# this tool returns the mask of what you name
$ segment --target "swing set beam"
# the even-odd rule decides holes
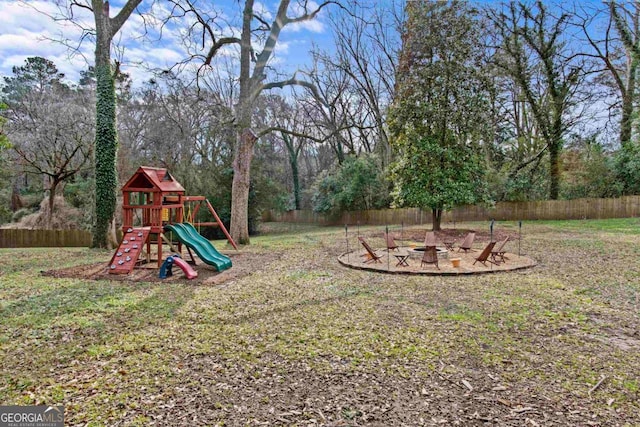
[[[203,202],[206,202],[206,206],[213,216],[216,222],[203,222],[193,223],[194,226],[219,226],[223,232],[227,239],[230,244],[237,250],[239,250],[235,242],[228,232],[226,228],[213,207],[206,197],[202,196],[184,196],[183,199],[184,202],[200,202],[195,205],[191,219],[195,219]]]

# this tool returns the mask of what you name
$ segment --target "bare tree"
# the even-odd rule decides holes
[[[313,124],[304,110],[289,102],[285,98],[275,95],[265,97],[265,109],[270,113],[271,119],[271,129],[275,130],[276,140],[282,147],[283,154],[289,167],[293,197],[293,206],[296,210],[301,209],[301,194],[300,157],[303,151],[308,144],[315,142],[315,138],[310,137],[309,129]]]
[[[280,0],[275,15],[271,19],[256,7],[254,0],[243,1],[242,17],[239,34],[233,32],[223,33],[221,26],[222,14],[215,11],[196,7],[195,2],[188,0],[171,0],[174,16],[186,16],[193,19],[193,24],[189,26],[189,40],[201,40],[201,47],[188,61],[199,60],[198,75],[204,75],[214,64],[214,60],[225,47],[234,46],[239,55],[240,66],[237,76],[239,88],[235,105],[235,123],[236,135],[234,149],[231,220],[231,235],[239,243],[248,244],[250,240],[248,230],[248,206],[251,165],[256,137],[261,132],[252,128],[252,120],[255,102],[262,93],[268,90],[290,86],[300,86],[311,87],[309,82],[299,77],[297,73],[285,79],[268,79],[270,61],[273,57],[282,29],[286,26],[314,19],[322,9],[337,1],[332,0],[324,1],[319,4],[301,0],[294,3],[297,7],[293,8],[290,0]],[[294,9],[295,16],[289,16],[290,9]]]
[[[7,121],[7,132],[12,142],[13,149],[25,168],[25,172],[47,177],[49,182],[48,211],[47,222],[50,226],[54,210],[54,202],[59,186],[64,182],[90,167],[92,151],[91,141],[93,137],[93,112],[89,107],[93,94],[85,91],[70,88],[60,82],[62,75],[58,73],[53,63],[43,58],[29,58],[24,67],[14,67],[14,77],[4,79],[6,84],[4,90],[8,105],[6,113]]]
[[[117,142],[115,82],[115,77],[119,72],[119,63],[113,64],[111,59],[113,40],[131,15],[142,2],[142,0],[127,0],[116,15],[111,17],[109,0],[54,0],[58,7],[59,13],[50,17],[56,20],[62,20],[74,23],[81,31],[80,40],[73,41],[66,38],[57,40],[77,52],[80,44],[88,39],[95,43],[94,65],[97,83],[95,149],[95,218],[92,247],[106,247],[118,244],[115,240],[115,230],[113,221],[115,213],[117,189],[117,173],[116,164],[118,143]],[[83,11],[91,12],[95,26],[85,26],[82,16]],[[28,5],[35,7],[27,1],[19,0]]]
[[[637,85],[637,75],[640,64],[640,4],[636,1],[620,3],[612,0],[607,2],[601,7],[582,6],[580,19],[576,21],[576,25],[580,27],[586,41],[592,47],[592,52],[585,52],[584,55],[598,60],[602,65],[602,69],[596,71],[608,74],[609,79],[603,79],[606,86],[615,89],[615,103],[610,107],[619,111],[620,117],[619,141],[623,147],[630,143],[632,136]],[[600,28],[593,23],[600,21],[604,17],[605,22],[604,28]]]
[[[382,159],[388,161],[390,151],[386,125],[386,112],[392,98],[395,84],[395,71],[401,46],[400,41],[401,12],[394,3],[368,8],[355,3],[350,8],[348,14],[341,9],[331,17],[332,28],[335,35],[336,49],[333,53],[319,51],[317,56],[322,66],[320,72],[322,85],[331,85],[337,82],[345,83],[345,88],[337,87],[334,92],[343,97],[343,105],[352,107],[345,110],[346,115],[351,116],[352,130],[355,130],[365,151],[378,151],[383,154]],[[334,77],[324,76],[333,72]],[[330,89],[323,89],[322,93],[327,93]]]
[[[499,39],[499,51],[495,56],[495,63],[505,75],[511,78],[530,111],[540,137],[544,142],[544,149],[533,158],[527,159],[521,166],[534,162],[548,152],[550,181],[549,194],[550,199],[557,199],[559,195],[560,171],[560,155],[563,145],[563,137],[579,115],[572,110],[577,104],[576,97],[578,88],[586,73],[585,66],[569,48],[563,39],[571,14],[563,13],[559,16],[554,16],[542,2],[538,1],[534,6],[512,2],[507,5],[504,11],[492,10],[488,17],[496,28]]]
[[[193,165],[208,166],[219,166],[221,158],[226,157],[231,145],[232,136],[228,129],[228,124],[231,114],[230,108],[221,103],[217,94],[208,90],[201,90],[187,85],[176,77],[166,73],[161,79],[148,83],[143,89],[136,91],[130,100],[119,109],[119,125],[121,140],[121,150],[127,153],[126,159],[120,156],[119,162],[134,163],[121,168],[130,172],[124,176],[130,176],[131,168],[143,161],[169,168],[176,173],[185,173],[193,170]]]

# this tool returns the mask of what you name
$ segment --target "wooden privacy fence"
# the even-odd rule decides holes
[[[69,230],[17,229],[0,229],[0,248],[15,248],[38,247],[88,247],[91,243],[92,234],[88,231],[82,230]]]
[[[555,200],[520,202],[497,202],[494,207],[486,207],[478,205],[463,206],[443,213],[442,222],[463,221],[484,221],[494,219],[498,221],[539,220],[590,219],[623,218],[640,216],[640,196],[623,196],[625,197],[604,199],[589,198],[569,200]],[[263,216],[264,221],[304,223],[315,223],[323,225],[360,224],[379,225],[404,223],[408,225],[431,224],[431,211],[417,208],[404,208],[398,209],[371,210],[346,212],[339,216],[329,217],[306,210],[282,212],[268,211]]]

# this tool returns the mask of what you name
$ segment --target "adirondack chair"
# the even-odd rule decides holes
[[[392,235],[388,233],[384,233],[385,241],[386,241],[387,251],[395,250],[399,250],[399,247],[395,241],[393,236]]]
[[[478,262],[482,263],[486,268],[487,266],[486,262],[489,262],[498,265],[490,259],[491,252],[493,249],[496,243],[495,241],[488,243],[487,245],[483,250],[480,255],[476,258],[473,264],[474,266],[476,262]]]
[[[458,249],[458,253],[462,250],[466,251],[464,252],[472,251],[472,245],[475,238],[475,232],[469,232],[462,243],[460,245]]]
[[[424,253],[423,257],[421,261],[421,267],[422,267],[429,264],[435,264],[436,268],[439,270],[438,260],[436,247],[435,245],[433,246],[427,246]]]
[[[376,253],[370,246],[362,237],[358,237],[358,239],[366,250],[364,263],[374,262],[375,263],[381,263],[380,259],[382,258],[382,257],[376,254]]]
[[[425,247],[436,247],[436,240],[435,233],[432,231],[428,232],[427,232],[425,236]]]
[[[507,257],[505,257],[505,252],[506,252],[504,248],[509,239],[509,235],[503,239],[503,240],[496,244],[495,248],[491,252],[491,259],[496,265],[502,262],[506,262]]]

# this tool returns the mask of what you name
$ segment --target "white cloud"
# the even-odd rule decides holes
[[[285,27],[283,31],[299,32],[306,31],[313,32],[311,33],[321,34],[325,32],[326,28],[324,24],[316,18],[316,19],[308,21],[304,21],[291,24]]]
[[[0,75],[11,75],[11,67],[22,65],[27,57],[41,56],[53,61],[69,80],[78,81],[80,72],[93,62],[94,48],[92,37],[85,38],[78,55],[74,55],[63,45],[52,41],[64,38],[75,47],[82,37],[82,27],[93,28],[93,17],[89,10],[74,8],[75,19],[80,19],[79,25],[63,21],[54,21],[50,16],[59,16],[61,12],[52,1],[41,0],[29,1],[27,6],[14,0],[0,0]],[[123,71],[131,74],[136,85],[151,77],[147,70],[153,68],[167,68],[187,57],[187,50],[182,44],[189,21],[171,21],[161,28],[158,17],[167,16],[169,12],[165,2],[142,3],[155,5],[153,13],[143,18],[134,12],[113,41],[124,47],[121,59],[116,53],[111,56],[122,61]],[[321,13],[319,18],[313,20],[286,26],[277,44],[271,64],[279,67],[300,66],[308,61],[308,47],[312,40],[327,39]],[[229,25],[215,30],[225,35],[239,35],[240,29],[236,25],[242,11],[236,2],[215,13]],[[274,19],[276,2],[264,0],[254,5],[266,20]],[[237,45],[227,45],[217,53],[221,60],[238,60]],[[189,49],[203,55],[209,47],[195,41]],[[111,16],[118,12],[126,0],[111,0]],[[290,17],[299,16],[302,11],[297,9],[297,1],[293,3],[288,13]],[[256,44],[258,50],[263,46]]]
[[[44,57],[54,62],[62,73],[63,71],[70,80],[77,80],[80,70],[87,68],[86,62],[82,58],[82,54],[92,56],[93,47],[88,43],[81,47],[80,55],[70,56],[71,52],[64,46],[58,42],[64,38],[74,41],[79,41],[83,30],[77,25],[67,22],[56,22],[51,17],[60,13],[54,3],[42,1],[31,1],[27,5],[13,1],[0,0],[0,55],[3,59],[0,63],[0,74],[9,75],[13,66],[23,65],[26,58],[36,56]],[[79,16],[78,24],[87,25],[86,17]]]
[[[0,34],[0,48],[5,52],[34,52],[40,54],[47,54],[51,49],[48,42],[43,43],[38,33],[33,33],[26,31],[19,31],[18,33],[10,34]]]
[[[274,16],[270,10],[269,9],[267,5],[261,2],[255,2],[254,5],[254,13],[259,16],[263,19],[267,21],[269,21],[273,20]]]
[[[324,11],[320,11],[318,15],[314,19],[295,23],[286,26],[283,30],[284,31],[298,32],[307,31],[318,34],[324,33],[326,28],[321,19]],[[312,12],[318,9],[319,5],[313,1],[309,1],[306,5],[306,10],[299,2],[293,2],[287,15],[291,18],[299,17]]]
[[[125,57],[128,63],[143,63],[152,68],[167,68],[183,59],[184,55],[182,51],[177,50],[166,47],[157,47],[155,48],[147,49],[137,48],[127,49],[125,52]]]

